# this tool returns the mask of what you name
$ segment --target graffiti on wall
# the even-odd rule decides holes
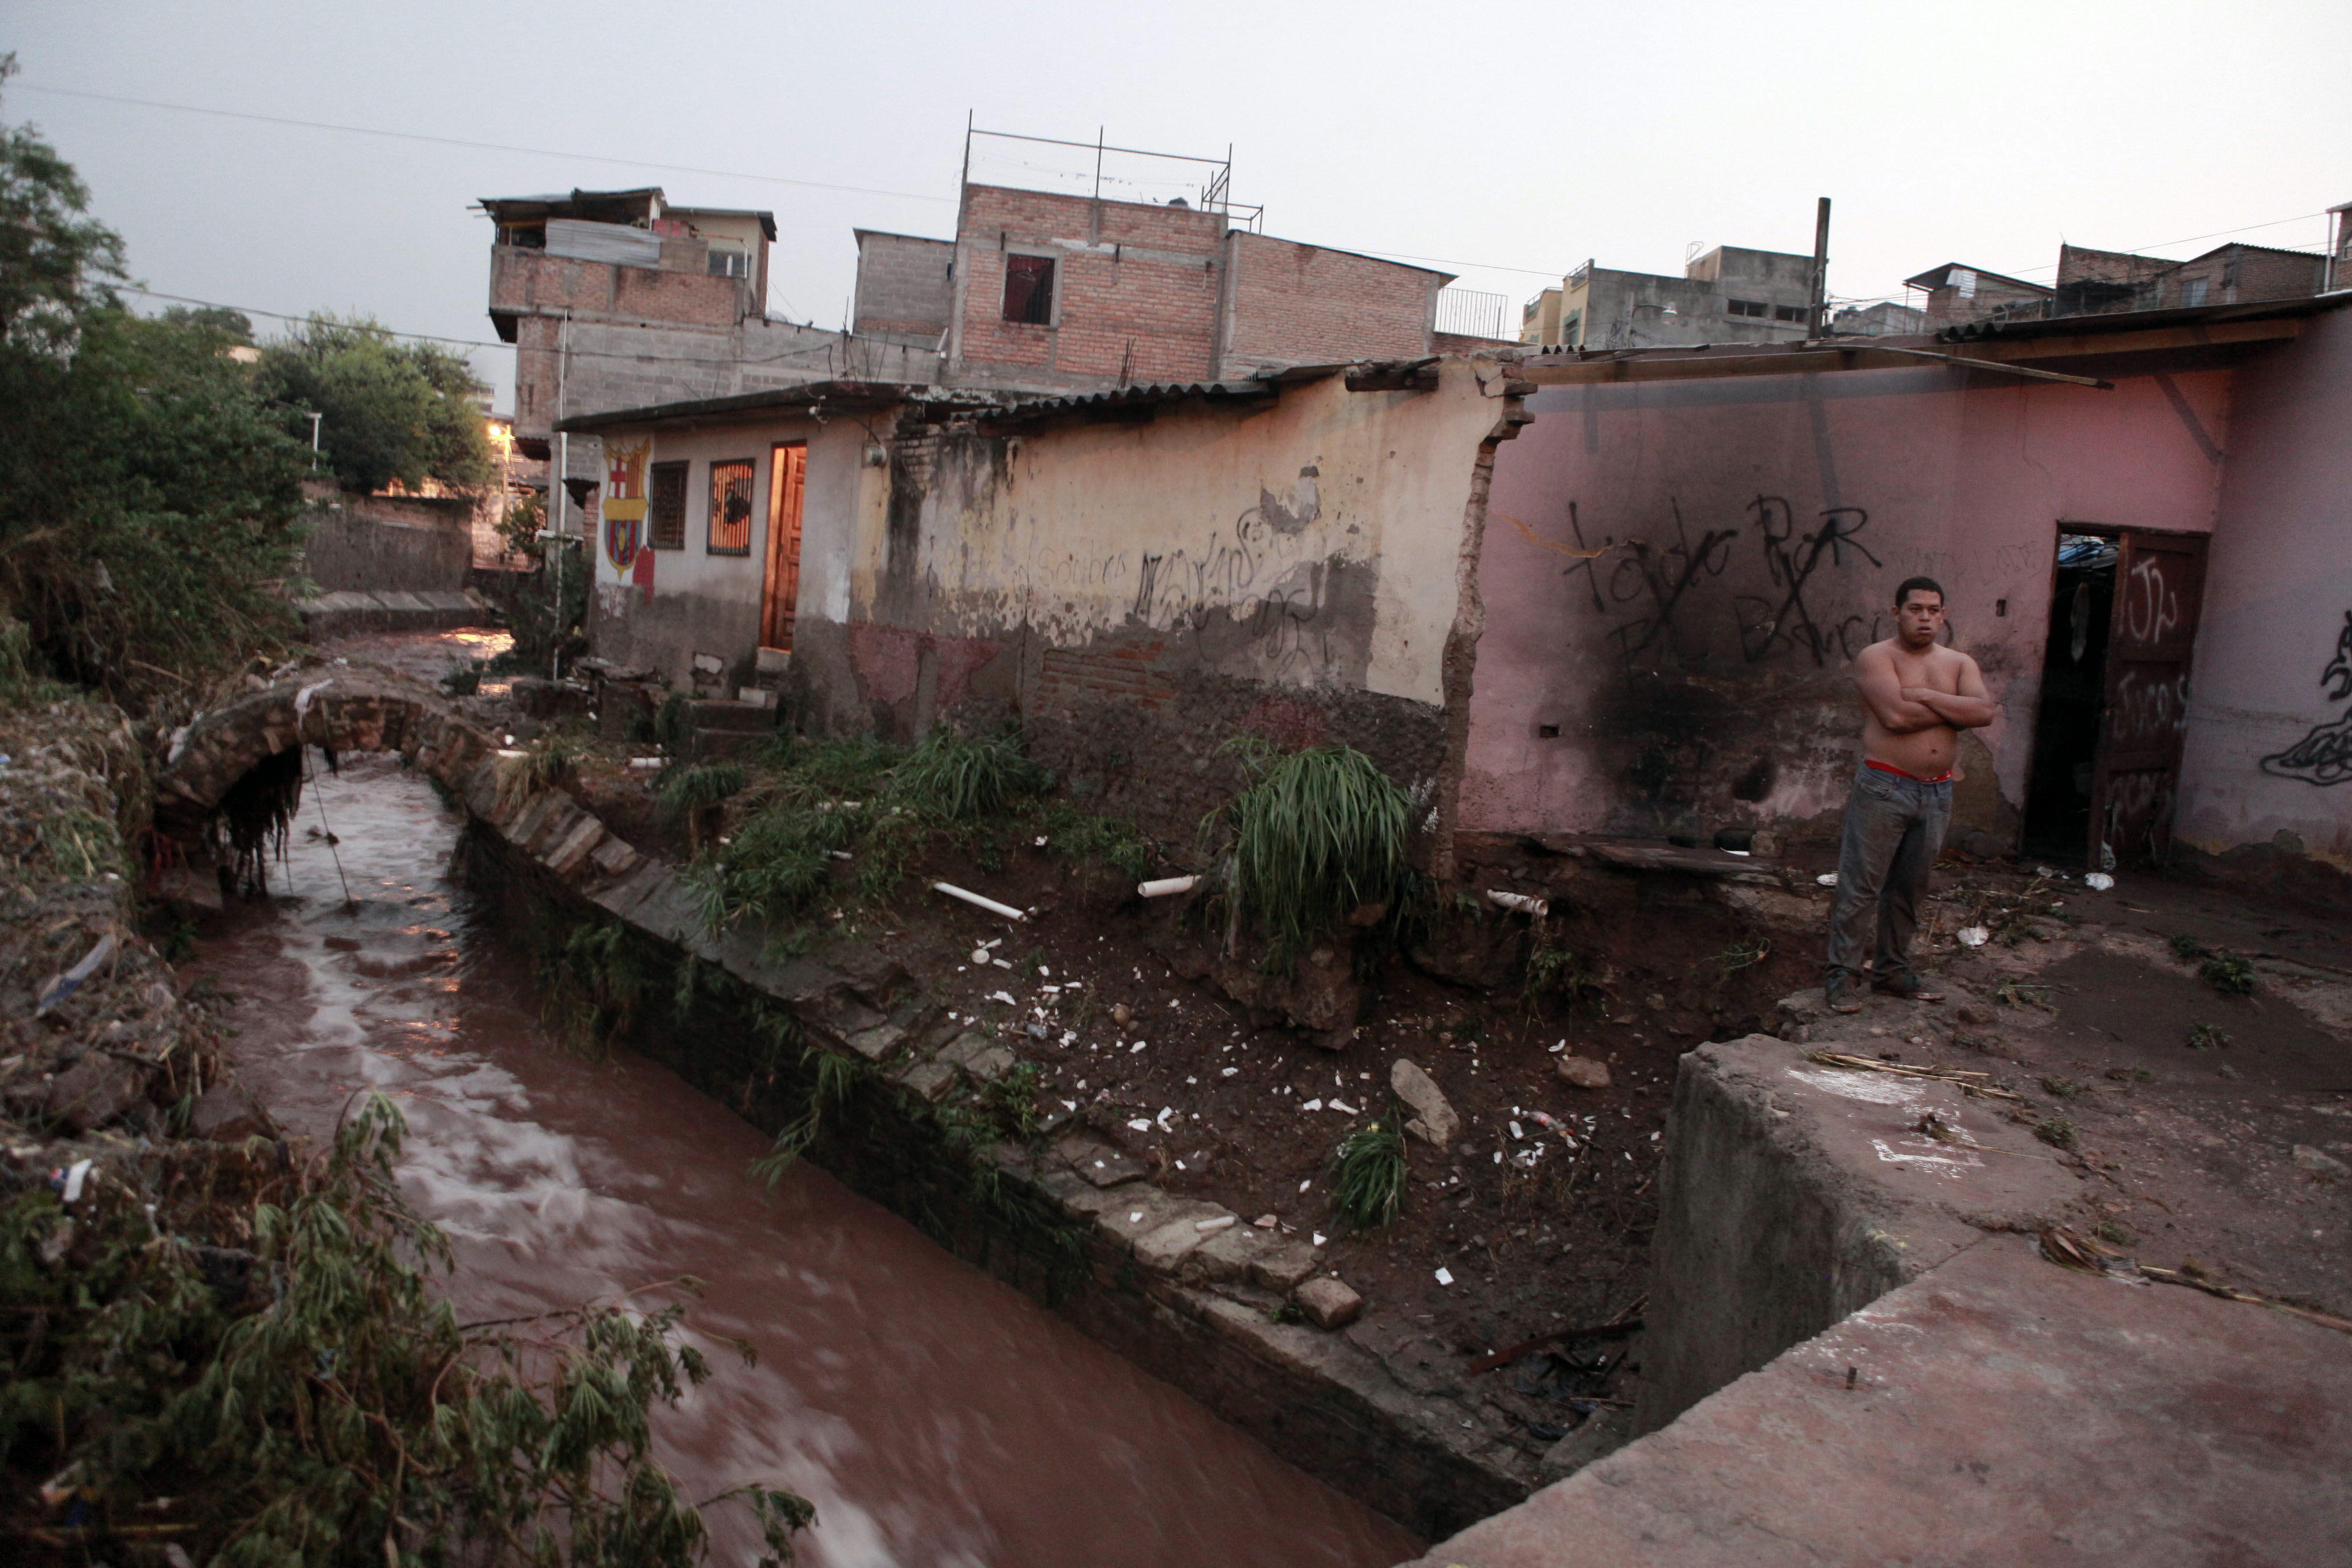
[[[2277,776],[2296,778],[2324,787],[2352,782],[2352,708],[2333,721],[2315,725],[2299,741],[2282,752],[2260,759],[2263,772]],[[2331,702],[2352,699],[2352,610],[2347,610],[2335,646],[2334,656],[2323,669],[2319,681]]]
[[[1612,620],[1607,637],[1627,670],[1703,665],[1734,644],[1721,641],[1721,619],[1698,606],[1715,596],[1698,592],[1745,559],[1760,568],[1766,592],[1731,595],[1729,626],[1740,658],[1750,665],[1800,658],[1821,668],[1833,658],[1846,661],[1886,633],[1882,616],[1825,610],[1821,584],[1838,574],[1885,564],[1864,536],[1872,520],[1860,507],[1825,508],[1806,527],[1787,499],[1759,493],[1745,509],[1739,526],[1701,528],[1695,535],[1677,500],[1668,498],[1675,532],[1671,542],[1631,538],[1588,547],[1575,501],[1567,506],[1579,559],[1562,570],[1570,578],[1580,577],[1595,613]]]
[[[1262,488],[1258,501],[1194,544],[1152,550],[1121,549],[1089,554],[1072,553],[1023,563],[1032,592],[1049,601],[1064,595],[1092,600],[1131,626],[1188,638],[1193,655],[1214,661],[1222,656],[1241,654],[1257,679],[1307,684],[1335,677],[1354,648],[1341,623],[1353,585],[1349,563],[1310,537],[1308,526],[1323,520],[1316,468],[1304,468],[1286,498]],[[1107,628],[1090,616],[1050,628],[1057,641],[1074,643]]]

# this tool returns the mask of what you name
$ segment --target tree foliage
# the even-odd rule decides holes
[[[29,126],[0,127],[0,343],[12,353],[55,353],[69,350],[84,312],[112,302],[111,284],[123,277],[121,240],[87,214],[88,193],[71,166]],[[0,85],[17,73],[14,51],[0,55]]]
[[[78,1545],[173,1539],[218,1568],[490,1563],[551,1568],[683,1568],[702,1559],[706,1534],[698,1510],[652,1457],[651,1414],[711,1375],[704,1357],[677,1337],[681,1306],[602,1305],[495,1323],[463,1325],[429,1281],[449,1260],[446,1238],[404,1206],[394,1176],[403,1122],[389,1100],[373,1094],[348,1117],[323,1154],[288,1168],[268,1142],[211,1152],[202,1173],[183,1162],[142,1180],[131,1168],[95,1180],[69,1217],[45,1189],[0,1205],[0,1339],[12,1375],[0,1394],[0,1463],[75,1496],[74,1524],[28,1532]],[[751,1486],[725,1494],[755,1512],[775,1563],[814,1511],[793,1494]],[[215,1247],[183,1233],[193,1202],[211,1204],[210,1235],[230,1223],[245,1247]]]
[[[121,274],[121,240],[86,215],[88,195],[69,164],[27,127],[0,128],[0,613],[26,623],[32,649],[51,672],[124,696],[203,678],[294,629],[273,584],[289,568],[302,506],[299,482],[308,461],[226,350],[250,338],[248,323],[232,311],[177,312],[145,321],[124,310],[110,286]],[[0,80],[14,63],[0,58]]]
[[[373,492],[396,482],[412,491],[423,489],[427,479],[459,489],[479,489],[496,478],[478,397],[484,390],[463,356],[437,344],[400,341],[370,319],[317,314],[261,351],[257,377],[262,393],[281,405],[289,430],[308,438],[310,412],[320,413],[320,444],[328,464],[346,489]]]

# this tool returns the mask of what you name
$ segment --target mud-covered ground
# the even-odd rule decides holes
[[[1160,1184],[1322,1243],[1323,1263],[1364,1296],[1364,1317],[1348,1331],[1417,1386],[1477,1381],[1535,1450],[1638,1387],[1640,1338],[1579,1340],[1485,1371],[1483,1359],[1550,1333],[1639,1317],[1675,1060],[1695,1043],[1759,1032],[1914,1062],[1986,1068],[2029,1100],[2020,1117],[2050,1126],[2052,1155],[2098,1188],[2105,1243],[2243,1289],[2338,1312],[2352,1309],[2352,1186],[2334,1166],[2352,1163],[2352,921],[2277,914],[2244,899],[2128,874],[2105,893],[2028,864],[1947,858],[1916,957],[1953,993],[1938,1005],[1875,1000],[1861,1016],[1819,1012],[1817,948],[1831,898],[1810,864],[1754,868],[1783,881],[1761,890],[1676,870],[1628,871],[1528,848],[1466,856],[1424,942],[1378,965],[1340,1047],[1240,1003],[1209,973],[1215,941],[1185,899],[1143,901],[1125,883],[1057,859],[1050,844],[1001,835],[983,868],[966,848],[936,845],[888,908],[860,911],[845,893],[839,933],[877,942],[947,1008],[1037,1066],[1042,1100],[1123,1148]],[[1351,1234],[1329,1203],[1334,1149],[1353,1128],[1398,1113],[1388,1087],[1400,1058],[1426,1070],[1458,1112],[1464,1131],[1446,1150],[1408,1139],[1410,1194],[1391,1226]],[[642,850],[678,857],[683,846],[652,809],[647,777],[614,745],[582,766],[575,793]],[[1037,913],[1018,926],[926,889],[940,879]],[[1553,895],[1543,926],[1484,902],[1487,887]],[[2212,956],[2244,958],[2251,994],[2232,994],[2199,976]],[[1608,1088],[1574,1088],[1556,1068],[1569,1056],[1607,1064]],[[415,647],[398,655],[419,674],[447,667],[446,655]],[[1538,947],[1552,956],[1533,987],[1525,960]],[[1980,924],[1989,940],[1972,948],[1958,934]]]

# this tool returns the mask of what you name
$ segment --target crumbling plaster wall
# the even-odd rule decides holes
[[[969,428],[902,432],[895,442],[882,516],[858,535],[847,624],[830,628],[803,616],[812,709],[908,739],[942,717],[1019,713],[1045,760],[1156,826],[1185,825],[1225,785],[1217,749],[1236,733],[1255,732],[1294,746],[1334,739],[1358,745],[1433,799],[1445,756],[1446,645],[1461,609],[1457,564],[1481,447],[1507,412],[1491,362],[1448,361],[1434,391],[1349,392],[1338,375],[1244,405],[1178,402],[1099,424],[1083,418],[992,436]],[[838,647],[846,672],[816,651]]]
[[[2200,637],[2193,662],[2176,838],[2196,852],[2268,863],[2273,851],[2352,873],[2352,444],[2346,436],[2352,407],[2352,312],[2339,310],[2308,319],[2298,340],[2273,350],[2242,369],[2223,470],[2220,517],[2209,559]],[[2264,864],[2252,868],[2261,876],[2294,868]]]
[[[2227,426],[2229,371],[2126,375],[2110,391],[1928,369],[1549,388],[1528,399],[1536,422],[1498,453],[1480,581],[1487,617],[1476,657],[1460,825],[1473,829],[1647,834],[1766,825],[1831,834],[1857,752],[1850,666],[1862,647],[1890,634],[1893,587],[1915,573],[1938,577],[1948,591],[1950,641],[1977,658],[2004,718],[1964,742],[1955,820],[2011,837],[2023,796],[2059,521],[2197,531],[2212,528],[2220,481],[2210,453]]]

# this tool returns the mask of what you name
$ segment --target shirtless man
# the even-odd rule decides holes
[[[1914,576],[1899,585],[1895,596],[1896,635],[1866,647],[1856,659],[1855,679],[1864,710],[1864,754],[1846,808],[1827,961],[1826,1002],[1832,1012],[1858,1012],[1864,956],[1876,934],[1871,977],[1874,989],[1918,1001],[1942,1000],[1911,968],[1906,954],[1916,928],[1916,910],[1948,825],[1959,730],[1989,726],[1998,714],[1973,658],[1937,643],[1944,624],[1944,592],[1933,579]]]

